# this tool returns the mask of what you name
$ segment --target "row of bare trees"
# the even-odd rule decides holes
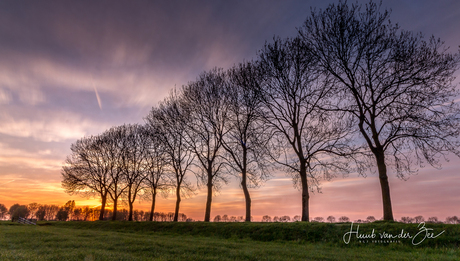
[[[83,138],[71,146],[72,152],[63,168],[63,187],[70,193],[98,193],[102,200],[101,217],[108,197],[114,204],[114,212],[120,198],[129,203],[131,221],[134,200],[140,195],[152,195],[151,221],[154,210],[157,192],[176,190],[175,222],[178,215],[182,196],[190,195],[194,189],[187,179],[189,173],[194,174],[200,186],[205,186],[207,193],[204,221],[210,221],[213,193],[227,183],[231,174],[239,177],[246,202],[246,221],[251,221],[251,200],[248,188],[258,186],[269,177],[271,167],[279,166],[293,177],[294,183],[302,192],[301,221],[309,221],[309,192],[319,188],[320,181],[355,172],[364,175],[369,170],[378,172],[383,203],[383,220],[393,220],[393,216],[387,170],[393,169],[399,178],[404,179],[426,163],[439,168],[439,158],[451,153],[459,156],[460,108],[453,100],[459,94],[452,81],[460,60],[459,54],[450,54],[440,41],[433,38],[426,41],[421,34],[404,31],[389,22],[389,11],[380,12],[380,6],[371,2],[361,11],[362,6],[341,2],[324,10],[314,10],[294,38],[282,39],[276,37],[261,49],[257,60],[236,65],[227,70],[215,69],[200,74],[196,80],[174,90],[157,106],[152,108],[144,125],[125,125],[113,128],[100,135]]]
[[[150,197],[152,204],[149,220],[153,220],[155,205],[155,200],[157,193],[170,188],[169,176],[165,175],[167,163],[162,145],[159,141],[158,136],[146,126],[135,124],[133,125],[124,125],[111,128],[100,135],[85,137],[79,140],[71,146],[72,154],[67,157],[65,165],[62,170],[63,179],[62,185],[68,193],[72,194],[76,193],[88,196],[99,195],[102,203],[99,220],[102,220],[108,199],[113,203],[113,220],[117,220],[117,210],[120,198],[128,205],[129,211],[128,220],[133,221],[134,202],[139,196]],[[179,213],[177,211],[176,220]]]

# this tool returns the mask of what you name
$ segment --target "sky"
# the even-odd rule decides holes
[[[98,135],[110,127],[128,123],[143,123],[150,109],[164,99],[170,90],[195,80],[199,73],[217,67],[226,69],[237,63],[256,58],[259,50],[275,36],[292,38],[310,13],[310,7],[323,8],[338,1],[250,1],[176,1],[0,1],[0,202],[8,207],[15,203],[28,204],[32,202],[63,205],[67,200],[75,200],[77,205],[99,205],[99,200],[66,194],[61,187],[61,168],[73,142],[87,135]],[[451,154],[440,170],[427,166],[405,181],[398,179],[390,170],[389,179],[395,219],[405,216],[436,216],[441,219],[455,215],[460,216],[459,179],[460,160]],[[352,220],[363,219],[371,215],[378,219],[383,216],[378,175],[370,172],[365,178],[352,173],[345,178],[339,177],[329,182],[322,182],[322,193],[312,193],[310,200],[310,217],[347,216]],[[392,10],[391,21],[400,25],[402,29],[440,37],[453,52],[457,52],[460,44],[460,1],[383,0],[383,7]],[[271,178],[259,188],[250,190],[252,201],[252,213],[255,220],[260,220],[262,216],[301,215],[301,192],[293,187],[291,179],[281,172],[273,172]],[[244,216],[244,195],[235,178],[214,196],[211,215]],[[194,196],[182,201],[180,211],[195,219],[203,221],[207,190],[199,189]],[[175,200],[173,195],[157,200],[157,211],[173,212]],[[150,203],[144,200],[135,203],[135,208],[147,210]]]

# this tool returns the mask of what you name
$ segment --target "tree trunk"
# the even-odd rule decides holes
[[[176,188],[176,202],[174,218],[174,222],[178,222],[179,209],[181,200],[180,189],[180,184],[178,184]]]
[[[207,196],[206,209],[204,222],[208,222],[210,221],[210,217],[212,198],[212,186],[213,188],[212,179],[212,170],[210,167],[207,172],[208,172],[207,191]]]
[[[243,164],[242,177],[242,181],[241,183],[245,198],[246,208],[246,214],[245,221],[247,222],[251,222],[251,200],[247,186],[247,168],[246,170],[247,162],[247,149],[245,148],[243,148]]]
[[[391,201],[389,184],[386,167],[384,153],[383,149],[377,149],[374,153],[377,163],[379,173],[379,177],[381,189],[383,204],[383,219],[386,221],[392,221],[394,220],[393,215]]]
[[[246,174],[247,173],[243,172],[243,179],[241,183],[243,190],[245,198],[246,208],[246,216],[245,221],[247,222],[251,222],[251,200],[247,186],[246,181]]]
[[[307,177],[307,173],[306,169],[305,162],[301,161],[300,169],[300,173],[302,189],[302,219],[300,220],[304,221],[309,222],[309,193]]]
[[[132,198],[131,187],[129,187],[128,194],[128,198],[129,212],[128,221],[133,221],[133,206],[134,200],[132,201],[131,202]]]
[[[132,200],[128,200],[129,208],[129,216],[128,221],[133,221],[133,202],[130,201]]]
[[[152,201],[150,214],[149,221],[153,221],[154,212],[155,208],[156,198],[157,191],[156,193],[156,188],[155,186],[152,194]]]
[[[114,200],[113,198],[113,205],[114,203],[113,212],[112,221],[115,221],[117,216],[117,203],[118,199],[116,196]]]
[[[104,218],[105,209],[107,197],[107,194],[103,195],[101,195],[101,198],[102,200],[100,213],[99,220],[103,220]]]

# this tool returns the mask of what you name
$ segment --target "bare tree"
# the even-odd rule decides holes
[[[414,222],[414,218],[408,217],[401,217],[401,222],[406,223],[412,223]]]
[[[337,159],[334,155],[345,155],[345,151],[349,146],[345,139],[348,133],[347,125],[340,122],[338,117],[331,117],[327,112],[318,109],[331,94],[327,76],[318,70],[317,64],[308,47],[297,38],[285,40],[275,39],[273,44],[266,44],[260,55],[260,62],[265,78],[261,89],[265,122],[271,129],[274,136],[275,152],[281,151],[281,157],[274,156],[273,159],[284,167],[292,175],[295,185],[301,189],[302,195],[302,221],[309,221],[309,190],[318,189],[320,177],[329,180],[337,173],[348,171],[346,162]]]
[[[328,222],[333,223],[335,222],[335,217],[333,216],[328,216],[327,219]]]
[[[129,207],[129,214],[128,221],[133,221],[133,205],[139,193],[143,188],[144,181],[147,176],[146,174],[145,163],[148,159],[148,151],[149,147],[148,138],[148,132],[146,131],[144,126],[138,124],[130,125],[124,125],[118,127],[121,129],[124,146],[121,155],[121,162],[119,162],[123,177],[123,181],[127,187],[124,194]]]
[[[117,220],[118,206],[120,198],[128,187],[124,180],[122,164],[124,157],[123,153],[128,145],[128,143],[125,138],[126,133],[125,126],[117,126],[109,129],[100,135],[101,141],[101,145],[105,148],[103,153],[101,155],[102,159],[107,163],[111,183],[108,189],[108,194],[112,200],[113,204],[113,212],[112,219],[113,221]]]
[[[459,223],[460,220],[459,219],[457,216],[450,216],[446,218],[446,222],[444,223],[449,224],[455,224]]]
[[[169,177],[168,176],[169,170],[167,169],[170,164],[168,156],[165,150],[165,145],[162,140],[161,134],[157,127],[157,126],[148,125],[145,129],[145,138],[147,143],[145,163],[143,168],[146,173],[144,181],[145,185],[145,195],[149,195],[152,201],[149,219],[149,221],[153,221],[153,214],[154,216],[156,197],[158,192],[162,192],[166,194],[171,186]]]
[[[99,220],[103,220],[104,216],[104,211],[106,206],[109,189],[112,185],[112,180],[110,176],[110,171],[113,163],[106,160],[105,156],[108,152],[108,149],[105,145],[103,137],[99,136],[89,136],[81,139],[71,145],[71,149],[72,153],[68,156],[62,169],[61,173],[63,177],[61,184],[67,193],[71,195],[76,194],[81,194],[85,196],[92,196],[96,194],[99,194],[101,198],[101,208]]]
[[[174,173],[174,183],[176,191],[176,200],[174,221],[178,222],[179,208],[180,208],[181,196],[188,196],[193,193],[194,189],[191,184],[187,181],[186,176],[190,169],[192,163],[194,159],[194,155],[187,142],[186,127],[184,123],[188,119],[187,111],[183,110],[179,101],[180,98],[174,89],[170,94],[162,103],[160,103],[158,108],[152,108],[152,109],[146,119],[148,125],[155,130],[162,145],[164,152],[167,156],[167,160]]]
[[[322,217],[316,217],[315,216],[314,221],[319,222],[324,222],[324,218]]]
[[[223,146],[227,153],[228,166],[240,179],[245,198],[246,208],[246,213],[245,222],[251,222],[251,200],[248,187],[257,187],[265,180],[269,177],[268,169],[269,163],[269,157],[268,146],[269,138],[262,124],[260,112],[261,98],[260,85],[262,80],[260,71],[254,61],[251,63],[243,63],[228,70],[228,81],[226,93],[228,104],[229,114],[227,122],[227,126],[228,130],[226,136],[223,140]]]
[[[13,222],[18,220],[20,218],[26,218],[28,217],[30,213],[29,210],[26,205],[20,205],[16,203],[10,207],[9,212],[8,212]]]
[[[272,220],[270,216],[268,215],[264,215],[262,218],[262,222],[271,222]]]
[[[387,171],[387,167],[394,167],[398,177],[404,179],[406,175],[415,172],[414,166],[422,167],[424,162],[428,162],[431,166],[439,167],[439,159],[452,152],[460,157],[458,136],[460,129],[459,106],[453,100],[459,93],[452,84],[453,75],[457,68],[460,54],[449,54],[441,41],[433,37],[425,41],[422,35],[400,30],[398,26],[389,22],[390,11],[379,12],[381,6],[371,2],[365,6],[365,10],[361,11],[361,5],[349,5],[345,2],[340,2],[336,5],[331,5],[325,10],[314,10],[299,32],[304,42],[311,48],[311,52],[319,61],[319,65],[336,80],[334,84],[338,92],[336,101],[330,104],[328,109],[342,112],[355,119],[357,128],[365,141],[364,145],[370,153],[378,170],[383,203],[384,220],[394,220],[393,215]]]
[[[301,221],[301,216],[300,215],[296,215],[293,217],[293,221]]]
[[[438,218],[436,217],[429,217],[427,222],[432,223],[438,223]]]
[[[285,216],[281,216],[279,219],[280,222],[289,222],[290,221],[290,217],[286,215]]]
[[[54,220],[60,208],[56,205],[40,205],[36,213],[36,216],[38,220]]]
[[[374,222],[376,220],[374,216],[368,216],[366,219],[367,222]]]
[[[215,216],[215,217],[213,221],[214,222],[221,222],[222,219],[220,215],[219,215]]]
[[[341,216],[338,220],[338,222],[348,222],[351,220],[349,218],[345,216]]]
[[[8,214],[8,210],[4,204],[0,204],[0,220],[1,220],[5,219],[7,214]]]
[[[210,222],[212,198],[213,192],[219,189],[222,183],[227,183],[223,167],[224,161],[222,155],[222,144],[226,129],[226,123],[228,116],[228,103],[225,95],[226,73],[221,69],[214,69],[210,71],[202,73],[195,82],[192,82],[183,87],[182,99],[182,105],[188,112],[189,118],[183,122],[187,127],[187,136],[186,140],[196,156],[197,162],[196,166],[200,169],[196,173],[199,181],[207,186],[207,196],[204,222]]]
[[[420,215],[415,217],[414,218],[416,223],[419,223],[424,222],[424,217]]]
[[[36,213],[38,209],[40,206],[40,204],[36,203],[31,203],[27,206],[29,210],[30,219],[31,218],[37,218],[36,215]]]

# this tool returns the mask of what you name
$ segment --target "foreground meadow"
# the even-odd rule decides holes
[[[350,229],[350,224],[251,223],[160,223],[138,222],[43,222],[36,226],[27,226],[9,222],[0,222],[0,260],[459,260],[460,256],[459,244],[460,240],[460,230],[458,225],[431,225],[435,231],[446,231],[436,239],[428,239],[418,246],[414,246],[409,242],[386,244],[361,243],[357,240],[352,240],[348,245],[343,242],[343,233]],[[413,231],[415,225],[392,223],[388,224],[362,224],[360,229],[364,232],[372,229],[399,232],[403,227],[408,231]]]

